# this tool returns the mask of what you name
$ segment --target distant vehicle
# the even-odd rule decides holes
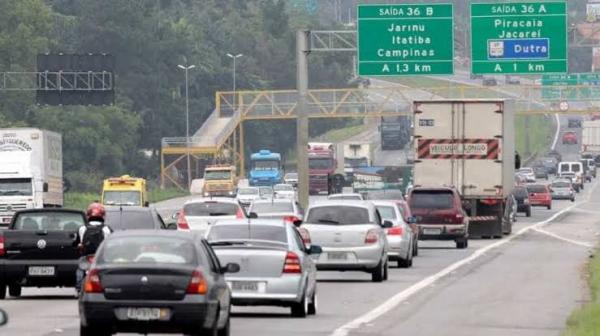
[[[564,132],[562,136],[562,143],[565,144],[571,144],[569,145],[577,144],[578,142],[576,133],[571,131],[566,131],[568,132]]]
[[[482,81],[482,85],[485,86],[496,86],[497,84],[497,80],[495,78],[491,77],[484,77]]]
[[[270,199],[274,198],[274,191],[272,187],[268,186],[260,186],[259,189],[260,198],[263,199]]]
[[[295,200],[296,198],[296,192],[294,188],[291,184],[277,184],[273,186],[273,189],[275,198],[282,199],[288,199]]]
[[[167,226],[158,212],[153,208],[136,206],[120,207],[106,206],[106,212],[105,225],[109,226],[113,231],[132,230],[138,230],[142,229],[149,230],[155,229],[153,230],[167,229]]]
[[[407,201],[419,227],[419,240],[454,240],[458,249],[463,249],[468,247],[468,234],[469,220],[462,206],[462,201],[456,189],[443,187],[437,188],[415,187],[410,192]]]
[[[281,156],[279,153],[275,153],[265,149],[251,155],[251,163],[252,167],[249,173],[249,182],[251,186],[271,186],[283,182],[283,172]]]
[[[183,210],[179,213],[179,217],[177,221],[177,226],[179,230],[195,230],[205,232],[209,226],[220,220],[237,219],[242,219],[247,218],[245,211],[237,200],[228,198],[202,198],[188,201],[184,203]]]
[[[505,79],[505,83],[508,84],[513,85],[517,85],[521,83],[520,78],[516,76],[510,75],[506,75]]]
[[[146,180],[142,178],[132,177],[128,175],[124,175],[119,177],[112,177],[104,180],[102,192],[102,203],[111,206],[148,206],[149,204],[146,186]]]
[[[554,157],[549,156],[541,159],[541,163],[546,169],[549,175],[550,174],[556,174],[557,172],[557,166],[559,161]]]
[[[291,315],[295,317],[303,317],[316,314],[317,310],[317,269],[311,256],[318,258],[322,250],[319,246],[313,245],[306,247],[300,234],[294,226],[278,220],[253,219],[250,225],[247,221],[226,221],[215,224],[208,230],[207,239],[222,263],[236,263],[244,266],[237,274],[226,275],[225,280],[231,285],[233,305],[270,305],[290,307]]]
[[[330,200],[364,200],[363,196],[361,194],[357,193],[340,193],[338,194],[333,194],[328,196],[327,199]]]
[[[533,167],[534,172],[535,176],[536,179],[540,178],[547,179],[548,179],[549,175],[546,167],[542,165],[538,165]]]
[[[323,252],[317,260],[317,269],[322,270],[353,271],[362,271],[371,273],[373,282],[381,282],[388,279],[388,245],[385,230],[394,226],[390,221],[383,221],[372,203],[361,201],[325,201],[310,206],[306,215],[305,220],[300,229],[305,243],[316,244],[322,247]]]
[[[63,187],[62,138],[60,134],[45,130],[33,128],[9,128],[0,130],[0,180],[0,227],[7,227],[16,211],[35,208],[54,207],[61,207],[63,203]]]
[[[588,171],[589,169],[590,175],[594,178],[596,178],[597,174],[597,165],[595,161],[595,159],[589,158],[588,158],[580,160],[583,161],[583,160],[587,161]]]
[[[470,75],[470,79],[482,79],[483,77],[484,76],[480,74],[476,74],[472,73]]]
[[[404,196],[402,192],[400,190],[394,189],[383,189],[381,190],[372,190],[368,191],[366,195],[366,199],[371,200],[395,200],[399,201],[404,200]]]
[[[518,186],[514,188],[512,193],[517,203],[517,213],[525,213],[527,217],[531,217],[531,206],[529,198],[529,194],[527,188],[524,186]]]
[[[535,173],[533,168],[529,167],[523,167],[518,170],[517,173],[525,177],[528,183],[529,182],[536,182],[536,178]]]
[[[552,199],[567,199],[573,202],[575,201],[575,193],[574,189],[570,180],[566,179],[560,179],[552,182],[550,186],[551,196],[552,194]]]
[[[381,117],[380,125],[379,129],[381,138],[381,150],[398,150],[404,148],[410,141],[412,131],[410,118],[405,116],[400,116],[396,117]]]
[[[351,143],[344,143],[343,148],[344,164],[351,168],[355,168],[368,167],[373,166],[375,146],[368,142],[355,142]]]
[[[261,219],[280,219],[293,224],[295,222],[303,219],[303,211],[295,201],[287,199],[276,199],[272,200],[258,200],[252,203],[248,211],[250,213],[254,213]]]
[[[128,231],[115,233],[109,236],[100,247],[92,264],[84,261],[80,262],[80,267],[88,271],[79,300],[80,326],[80,335],[85,336],[109,335],[120,332],[149,333],[182,333],[196,335],[229,335],[231,290],[225,280],[225,274],[238,272],[240,268],[239,264],[231,264],[222,265],[207,242],[197,235],[172,231]]]
[[[515,173],[515,186],[522,185],[526,184],[527,183],[527,179],[523,174]]]
[[[398,267],[407,268],[412,266],[413,262],[413,250],[414,252],[416,242],[413,241],[413,236],[411,228],[405,221],[399,206],[395,201],[373,201],[372,203],[374,204],[382,219],[391,221],[393,223],[393,227],[385,229],[389,247],[388,252],[388,259],[391,261],[396,261]]]
[[[582,126],[582,122],[581,118],[568,118],[568,128],[581,128]]]
[[[586,159],[580,159],[579,162],[581,162],[583,169],[583,175],[586,182],[591,182],[594,176],[593,175],[592,171],[589,166],[590,160]]]
[[[334,143],[309,143],[308,146],[309,174],[309,194],[320,194],[322,193],[329,194],[332,190],[330,182],[334,178],[341,181],[342,187],[345,182],[345,175],[343,154]]]
[[[559,152],[555,150],[552,150],[548,152],[548,156],[556,159],[556,163],[562,161],[562,156]]]
[[[227,165],[210,165],[205,168],[204,174],[203,197],[234,197],[238,182],[238,180],[235,166]]]
[[[298,174],[294,172],[292,173],[286,173],[284,176],[284,183],[289,184],[290,184],[296,188],[298,184]]]
[[[581,189],[584,189],[584,175],[583,166],[581,162],[560,162],[558,166],[558,171],[557,173],[559,177],[571,177],[564,174],[569,174],[569,173],[573,174],[572,179],[573,184],[577,186],[575,188],[577,192]]]
[[[75,275],[78,265],[80,254],[77,237],[79,228],[86,224],[85,214],[81,211],[62,209],[30,209],[16,212],[7,230],[0,230],[0,299],[5,299],[7,288],[11,297],[20,297],[22,287],[75,287]]]
[[[527,185],[527,189],[529,194],[529,198],[531,206],[541,206],[546,207],[549,211],[552,207],[552,196],[549,189],[546,185],[538,184],[534,184],[530,185]]]
[[[576,179],[576,175],[573,173],[564,173],[558,176],[558,178],[562,180],[566,180],[570,182],[573,188],[576,193],[579,193],[581,189],[580,184],[576,183],[575,184]]]
[[[512,193],[507,196],[505,207],[505,211],[503,217],[503,234],[507,235],[512,233],[512,228],[515,221],[516,223],[516,218],[518,205],[516,199]]]
[[[409,206],[407,202],[403,200],[404,201],[396,201],[397,204],[401,212],[405,222],[407,223],[411,229],[413,236],[414,248],[413,252],[413,256],[418,256],[419,252],[418,246],[419,236],[419,228],[416,222],[416,217],[413,216]]]
[[[236,198],[241,205],[245,207],[249,207],[252,202],[257,200],[261,198],[260,196],[260,192],[258,187],[241,187],[237,189]]]

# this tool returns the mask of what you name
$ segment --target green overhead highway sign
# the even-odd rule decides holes
[[[527,74],[564,73],[568,71],[567,51],[567,5],[565,1],[542,2],[481,3],[471,3],[471,33],[472,56],[471,71],[475,74]]]
[[[358,35],[357,39],[358,59],[358,72],[360,76],[434,75],[447,74],[453,74],[453,4],[403,4],[401,5],[358,5]]]
[[[581,100],[585,101],[595,99],[600,96],[600,73],[581,73],[577,74],[558,74],[542,75],[542,100],[561,100],[574,101]]]

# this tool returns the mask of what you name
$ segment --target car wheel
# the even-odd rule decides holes
[[[575,202],[575,198],[571,198],[571,202]]]
[[[402,268],[408,268],[412,266],[412,258],[413,254],[412,253],[412,249],[409,249],[409,250],[405,259],[398,259],[398,266]]]
[[[384,266],[384,275],[383,280],[386,281],[388,280],[389,272],[389,262],[387,259]]]
[[[229,336],[230,334],[230,317],[228,316],[225,326],[221,329],[218,330],[217,335],[220,336]]]
[[[292,317],[303,318],[307,316],[308,312],[308,301],[305,294],[303,294],[301,302],[296,303],[292,303],[291,310],[291,315]]]
[[[22,287],[18,285],[12,285],[8,287],[10,297],[20,297],[21,295]]]
[[[382,260],[381,259],[379,263],[372,272],[372,282],[381,282],[384,280],[385,266],[386,265],[384,261]]]
[[[526,212],[526,217],[531,217],[531,207],[529,207]]]
[[[553,209],[552,208],[552,205],[548,205],[547,208],[549,210]]]
[[[468,239],[466,238],[461,238],[461,239],[456,241],[456,248],[459,249],[464,249],[468,247]]]
[[[418,250],[419,252],[418,243],[418,239],[416,239],[413,245],[413,256],[418,256]]]
[[[6,285],[2,283],[0,283],[0,300],[2,300],[6,298]]]
[[[311,301],[308,306],[308,312],[307,310],[308,315],[316,315],[318,306],[318,301],[316,287],[312,296]]]

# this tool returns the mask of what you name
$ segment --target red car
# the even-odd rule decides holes
[[[411,229],[415,243],[413,249],[413,256],[418,256],[418,247],[419,229],[416,223],[416,218],[412,216],[410,208],[406,201],[396,201],[397,204],[403,217],[404,217],[404,221],[408,224]]]
[[[578,142],[576,133],[571,131],[567,131],[569,132],[564,132],[562,138],[562,143],[565,144],[577,144]]]
[[[527,185],[527,190],[529,194],[529,198],[531,206],[543,206],[548,208],[546,209],[552,209],[552,196],[550,190],[546,185],[537,184]]]

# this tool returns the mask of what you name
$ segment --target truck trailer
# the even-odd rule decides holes
[[[469,237],[500,237],[510,230],[502,227],[506,201],[514,186],[515,151],[514,136],[514,102],[506,100],[437,100],[435,101],[415,101],[413,106],[415,147],[414,178],[414,187],[455,187],[461,197],[464,209],[469,217]]]
[[[585,157],[589,157],[595,159],[600,157],[600,120],[595,120],[591,121],[584,121],[582,127],[581,150],[581,154]],[[598,162],[598,160],[595,161]]]

